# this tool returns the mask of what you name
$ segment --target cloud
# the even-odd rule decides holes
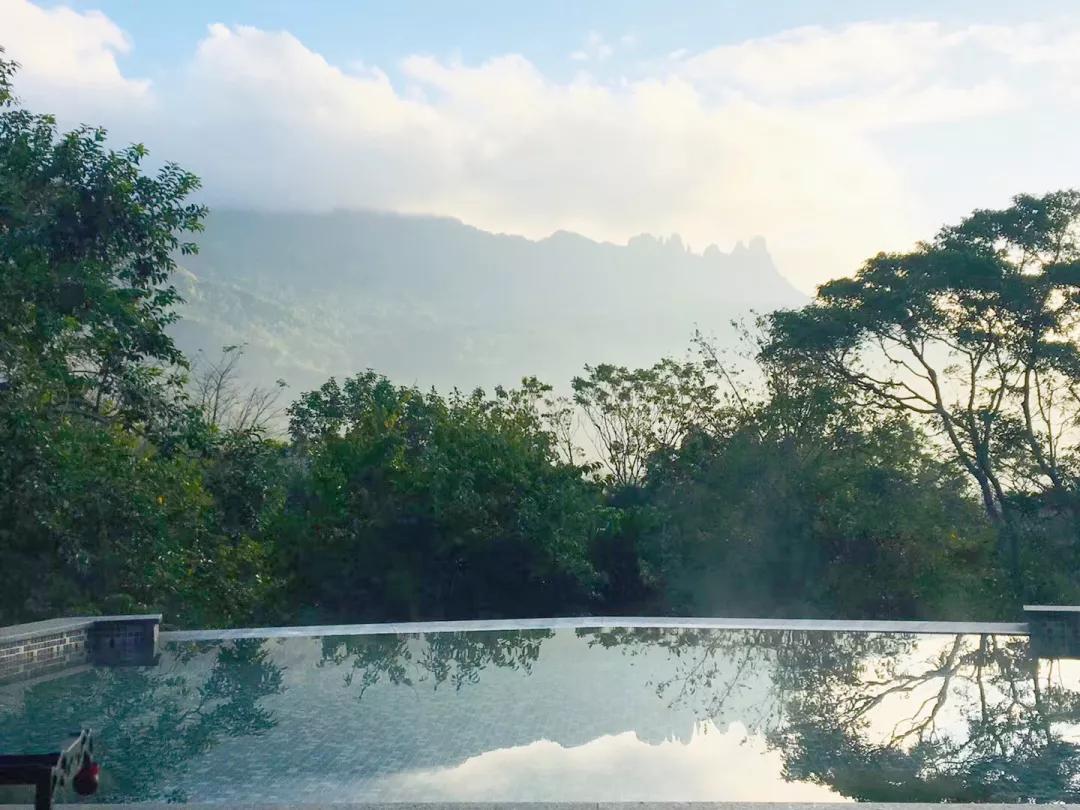
[[[765,234],[783,272],[802,288],[853,270],[867,254],[909,245],[945,214],[930,203],[941,189],[918,186],[916,169],[925,155],[898,154],[887,137],[901,128],[981,128],[987,121],[1018,120],[1052,94],[1057,114],[1073,121],[1080,35],[1077,25],[949,26],[934,22],[856,23],[844,26],[802,28],[694,53],[676,52],[606,81],[584,72],[566,80],[552,78],[522,55],[509,54],[471,64],[419,54],[406,56],[396,66],[334,65],[293,35],[245,26],[211,25],[188,61],[156,85],[124,76],[116,59],[132,45],[116,25],[101,13],[39,8],[26,0],[0,0],[0,30],[25,30],[12,54],[25,63],[16,88],[34,106],[97,120],[200,173],[210,203],[310,209],[365,207],[451,215],[483,228],[540,237],[560,228],[621,242],[638,232],[679,233],[695,248]],[[583,66],[609,58],[614,45],[591,33],[580,48]],[[1002,183],[1019,183],[1032,175],[1032,160],[994,165]],[[1067,175],[1073,164],[1063,159],[1050,168]],[[976,198],[967,208],[999,201]],[[58,37],[71,47],[49,47]]]
[[[614,52],[614,47],[608,43],[602,35],[596,32],[591,32],[587,37],[582,47],[571,53],[570,58],[575,61],[588,62],[603,62],[612,56]],[[620,40],[621,44],[628,45],[634,43],[626,41],[625,37]]]
[[[674,71],[707,93],[750,97],[764,103],[810,110],[836,118],[851,128],[886,129],[922,123],[940,123],[1017,111],[1032,100],[1034,88],[1072,84],[1080,77],[1080,23],[1067,21],[1057,25],[1041,24],[946,26],[937,22],[861,22],[833,28],[807,26],[694,54],[678,53]]]
[[[774,96],[790,97],[814,91],[854,88],[934,73],[942,57],[956,45],[958,34],[944,31],[938,23],[875,23],[867,22],[832,29],[814,26],[796,28],[775,35],[711,49],[686,58],[680,68],[686,76],[702,81],[740,87]]]
[[[389,776],[364,787],[364,795],[391,796],[397,801],[477,802],[494,801],[753,801],[765,795],[773,802],[842,802],[847,800],[823,786],[784,780],[781,753],[768,750],[762,737],[750,734],[737,722],[723,732],[711,723],[704,723],[687,744],[673,739],[654,746],[642,741],[632,732],[603,736],[579,746],[566,747],[544,739],[522,746],[490,751],[468,759],[454,767],[417,770]]]
[[[851,240],[837,239],[837,230],[854,226],[861,237],[855,256],[877,247],[887,235],[880,210],[900,211],[904,194],[899,178],[868,142],[823,117],[742,100],[710,105],[692,82],[675,75],[607,85],[583,75],[564,83],[549,79],[524,57],[508,54],[473,66],[416,55],[402,60],[403,87],[395,87],[383,73],[350,74],[332,65],[290,35],[242,27],[211,26],[189,69],[187,135],[175,143],[164,142],[175,156],[205,176],[212,192],[230,203],[265,202],[283,207],[376,207],[408,212],[450,214],[483,228],[540,237],[561,228],[620,242],[639,232],[681,233],[692,245],[729,244],[748,235],[766,233],[786,266],[845,267],[853,260]],[[799,247],[784,256],[784,243]]]
[[[18,85],[19,95],[28,106],[40,101],[62,99],[68,114],[96,113],[104,109],[119,109],[132,104],[142,105],[150,102],[150,84],[147,80],[126,78],[117,63],[117,55],[127,53],[132,46],[125,33],[100,11],[77,12],[65,7],[45,9],[24,0],[0,0],[0,32],[17,32],[17,36],[1,36],[0,43],[6,50],[6,55],[20,63],[22,69]]]

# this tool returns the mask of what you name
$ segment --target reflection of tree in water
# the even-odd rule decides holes
[[[815,673],[811,670],[790,672],[793,688],[786,725],[772,736],[784,754],[791,777],[829,784],[845,794],[868,800],[1010,801],[1035,800],[1074,801],[1080,798],[1080,745],[1067,737],[1065,725],[1080,723],[1080,684],[1063,682],[1059,663],[1031,659],[1026,639],[988,636],[955,636],[931,661],[890,661],[852,685],[836,690],[815,690]],[[875,709],[904,696],[906,712],[873,735],[870,728]],[[952,722],[942,723],[947,712]]]
[[[262,734],[277,725],[273,714],[259,705],[261,698],[282,692],[282,670],[273,663],[261,640],[242,640],[228,645],[196,644],[182,646],[174,663],[158,668],[100,668],[28,686],[19,705],[10,711],[0,711],[0,739],[22,749],[30,739],[32,745],[52,746],[85,722],[93,725],[103,769],[102,786],[97,798],[104,801],[186,800],[183,791],[171,787],[196,756],[206,753],[226,738]],[[212,664],[205,670],[193,665],[193,658],[215,651]]]
[[[674,707],[686,707],[703,720],[737,719],[752,730],[767,733],[783,721],[785,705],[792,687],[782,676],[785,672],[813,670],[823,686],[857,683],[864,659],[907,653],[915,644],[911,636],[777,631],[724,631],[658,628],[609,628],[577,631],[590,645],[621,650],[625,655],[636,656],[662,649],[668,657],[667,675],[648,682],[658,696]],[[762,697],[761,683],[764,677],[770,678],[768,693]]]
[[[672,663],[672,675],[655,683],[657,694],[673,703],[690,707],[703,719],[721,719],[726,709],[763,677],[769,677],[769,696],[738,717],[784,755],[786,777],[826,785],[846,796],[867,801],[1077,801],[1080,797],[1080,683],[1064,679],[1060,662],[1033,660],[1025,638],[985,636],[942,637],[937,643],[911,636],[764,631],[724,632],[652,630],[606,630],[586,634],[594,644],[623,647],[632,655],[649,648],[665,648]],[[926,645],[935,649],[927,660]]]
[[[554,635],[548,630],[511,632],[461,632],[407,635],[336,636],[324,638],[320,665],[350,666],[344,678],[346,686],[356,685],[359,700],[369,688],[380,682],[410,686],[429,684],[434,689],[447,682],[456,690],[467,684],[478,682],[483,671],[492,667],[518,669],[530,674],[533,663],[538,659],[542,642]]]

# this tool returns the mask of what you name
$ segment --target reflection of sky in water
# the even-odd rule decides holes
[[[38,746],[80,724],[96,729],[106,774],[99,800],[169,798],[193,801],[478,801],[733,800],[820,801],[878,797],[881,791],[930,790],[919,799],[1017,800],[1029,796],[1075,800],[1077,785],[1073,777],[1021,771],[1002,789],[993,758],[1046,760],[1042,746],[1052,745],[1065,770],[1080,767],[1074,748],[1080,721],[1080,662],[1042,662],[1037,674],[1039,701],[1055,703],[1040,715],[1032,696],[1035,683],[1023,639],[736,631],[559,631],[279,639],[220,644],[167,644],[157,668],[92,670],[35,684],[0,687],[0,751]]]
[[[408,801],[488,801],[494,796],[504,800],[555,801],[747,801],[836,802],[844,799],[823,786],[787,782],[782,778],[783,762],[779,752],[767,750],[764,739],[735,722],[725,732],[705,721],[686,742],[675,739],[646,744],[632,731],[602,736],[578,746],[566,747],[545,739],[527,745],[485,752],[452,767],[411,771],[376,780],[370,792],[357,795],[356,799],[392,797]]]

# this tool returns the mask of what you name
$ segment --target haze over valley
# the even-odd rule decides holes
[[[777,270],[761,237],[737,244],[729,253],[713,245],[693,251],[677,236],[664,238],[642,235],[623,245],[599,242],[563,230],[539,241],[479,230],[453,219],[355,211],[320,214],[214,210],[198,238],[200,253],[182,259],[176,283],[186,302],[173,330],[180,346],[192,357],[213,357],[226,345],[244,345],[243,374],[262,386],[283,378],[292,389],[316,387],[332,375],[342,376],[371,367],[398,381],[440,388],[513,385],[529,374],[561,387],[587,363],[609,362],[634,367],[686,352],[695,328],[724,340],[732,337],[731,321],[805,301]]]

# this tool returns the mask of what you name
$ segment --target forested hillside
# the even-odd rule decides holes
[[[191,201],[199,179],[172,163],[148,173],[143,146],[114,150],[101,129],[59,130],[53,118],[24,110],[9,93],[15,66],[0,59],[0,624],[74,613],[164,611],[166,625],[183,627],[600,613],[987,619],[1015,617],[1024,602],[1075,602],[1080,596],[1080,244],[1080,191],[1019,197],[1003,210],[978,211],[905,253],[876,255],[859,268],[844,268],[804,306],[780,280],[758,245],[732,256],[692,256],[675,243],[640,242],[621,249],[562,234],[540,243],[484,234],[447,221],[346,214],[312,218],[241,214],[215,231],[203,231],[207,211]],[[342,375],[282,391],[287,433],[267,430],[274,392],[245,387],[239,349],[195,366],[173,339],[256,344],[251,330],[266,332],[261,364],[284,375],[294,341],[311,340],[310,376],[351,363]],[[629,362],[659,338],[682,341],[759,296],[780,306],[749,325],[739,363],[705,337],[689,347],[689,358]],[[472,389],[533,357],[540,369],[583,358],[567,376]],[[468,367],[477,374],[435,391],[418,379]],[[533,355],[527,329],[558,335],[558,351]],[[347,268],[331,264],[342,253],[358,257]]]

